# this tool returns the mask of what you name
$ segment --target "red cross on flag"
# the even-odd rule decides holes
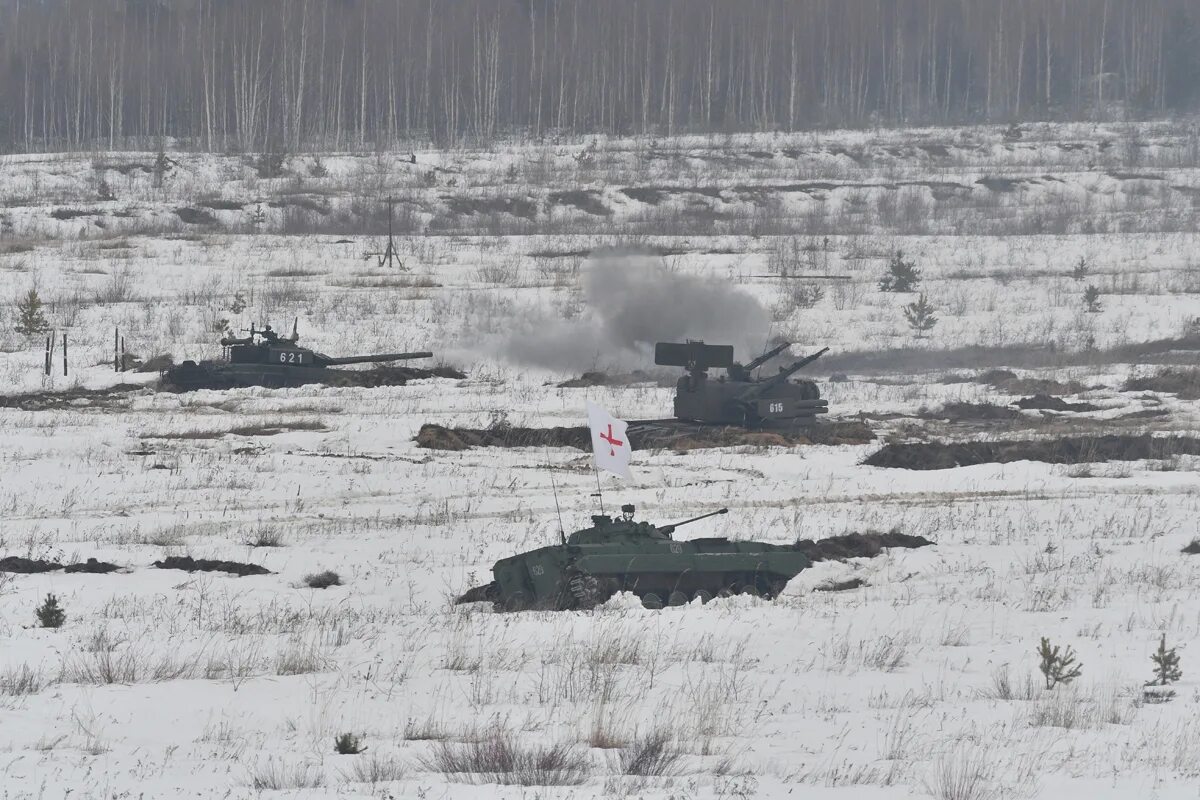
[[[631,450],[626,432],[627,423],[613,417],[605,410],[589,401],[586,405],[596,467],[614,473],[631,481],[632,477],[629,466]]]

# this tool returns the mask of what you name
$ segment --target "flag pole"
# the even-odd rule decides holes
[[[566,544],[565,530],[562,519],[561,510],[557,493],[556,484],[552,466],[549,461],[549,451],[547,446],[546,450],[547,468],[550,476],[560,531],[560,539],[562,544]]]
[[[597,487],[597,496],[599,499],[600,510],[601,514],[604,514],[604,510],[603,501],[599,471],[594,462],[594,472],[596,477]]]

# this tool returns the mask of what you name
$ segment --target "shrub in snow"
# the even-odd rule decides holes
[[[880,281],[879,285],[880,291],[901,293],[914,291],[920,280],[920,272],[915,266],[915,261],[904,261],[902,251],[898,251],[889,263],[889,270]]]
[[[367,749],[362,742],[362,738],[352,733],[343,733],[335,737],[334,744],[336,753],[344,755],[356,755],[362,753]]]
[[[1067,684],[1081,675],[1082,665],[1076,661],[1075,654],[1069,646],[1063,652],[1059,646],[1052,646],[1046,637],[1042,637],[1037,652],[1040,659],[1039,668],[1045,677],[1047,689],[1053,689],[1058,683]]]
[[[65,611],[59,606],[57,598],[52,594],[48,594],[43,604],[34,611],[40,627],[47,628],[57,628],[62,626],[65,621]]]
[[[322,589],[342,584],[339,575],[335,572],[326,570],[319,573],[310,574],[305,576],[304,582],[309,588]]]

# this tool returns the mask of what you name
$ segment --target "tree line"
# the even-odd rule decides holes
[[[501,135],[787,130],[883,124],[1102,118],[1192,110],[1200,96],[1200,4],[1191,0],[441,0],[0,0],[0,147],[8,150],[142,146],[160,137],[175,137],[189,147],[217,150],[389,147],[416,140],[448,144],[487,141]]]

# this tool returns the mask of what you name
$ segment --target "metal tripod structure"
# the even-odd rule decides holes
[[[393,223],[393,209],[395,202],[395,197],[387,197],[388,213],[388,236],[387,245],[384,252],[378,258],[378,264],[380,268],[385,266],[397,268],[402,271],[408,271],[398,254],[394,244]]]

